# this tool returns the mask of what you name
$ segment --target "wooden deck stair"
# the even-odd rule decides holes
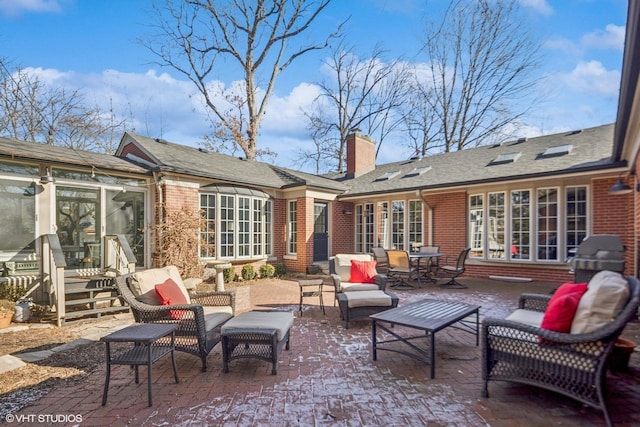
[[[102,276],[74,276],[65,278],[65,321],[70,321],[83,319],[89,317],[99,317],[128,311],[129,307],[120,298],[113,278],[109,278]]]

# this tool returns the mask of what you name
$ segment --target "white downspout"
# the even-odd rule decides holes
[[[433,208],[424,197],[421,190],[416,190],[416,194],[420,197],[422,203],[427,206],[429,214],[427,220],[428,240],[427,245],[433,245]]]
[[[162,243],[163,225],[163,218],[164,214],[163,207],[163,201],[162,186],[160,182],[161,174],[153,170],[153,176],[156,187],[158,210],[157,208],[158,216],[157,221],[158,225],[156,228],[157,231],[158,229],[156,242],[158,254],[158,258],[159,266],[163,266],[163,247]]]

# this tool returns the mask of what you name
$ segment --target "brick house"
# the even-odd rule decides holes
[[[566,259],[584,237],[594,234],[615,234],[621,236],[625,247],[626,274],[637,276],[640,221],[638,184],[640,141],[640,103],[637,96],[640,58],[638,45],[639,5],[630,1],[617,123],[595,127],[386,164],[375,165],[375,142],[357,133],[348,136],[346,173],[320,176],[128,133],[113,156],[0,138],[0,220],[0,266],[7,275],[6,262],[36,261],[41,255],[34,244],[43,234],[59,235],[68,269],[101,268],[102,236],[124,234],[133,248],[139,267],[151,267],[162,258],[147,230],[163,217],[155,208],[170,210],[186,206],[204,212],[207,224],[200,237],[207,247],[193,247],[193,256],[204,262],[222,259],[239,267],[245,264],[284,263],[290,271],[305,271],[308,266],[337,253],[369,252],[373,246],[408,249],[421,243],[440,245],[443,253],[455,256],[462,248],[471,247],[467,272],[471,276],[564,281],[571,278]],[[621,194],[611,194],[610,189],[619,179],[628,189]]]

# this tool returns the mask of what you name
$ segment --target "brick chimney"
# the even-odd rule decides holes
[[[346,139],[347,157],[347,176],[357,177],[375,169],[375,151],[376,149],[375,142],[366,136],[354,132],[347,135]]]

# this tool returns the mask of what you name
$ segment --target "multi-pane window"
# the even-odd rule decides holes
[[[423,220],[422,203],[417,200],[410,200],[408,206],[408,236],[410,244],[415,244],[415,246],[421,246],[423,241],[422,234],[423,236]]]
[[[220,253],[221,257],[235,257],[234,246],[235,212],[235,197],[230,195],[220,195]]]
[[[575,255],[575,251],[584,238],[587,236],[587,189],[584,185],[577,187],[566,187],[566,221],[567,225],[566,232],[566,258]]]
[[[515,259],[530,259],[531,231],[531,206],[530,191],[527,190],[511,191],[511,257]]]
[[[484,253],[483,249],[484,247],[484,220],[483,222],[484,209],[483,205],[484,199],[484,195],[471,195],[469,201],[469,222],[470,244],[471,250],[469,254],[470,257],[483,257]]]
[[[373,203],[368,203],[363,205],[356,205],[355,216],[356,226],[355,235],[355,246],[356,252],[367,253],[371,252],[371,249],[374,245],[374,236],[375,226],[374,222],[375,218],[374,205]]]
[[[501,192],[473,195],[469,199],[469,222],[471,253],[477,258],[564,262],[587,235],[589,226],[588,203],[588,186],[570,186],[565,188],[555,187],[545,187],[532,190],[512,190],[508,198]],[[504,253],[496,254],[496,248],[504,247]],[[487,200],[486,207],[483,203],[485,196]],[[510,236],[508,241],[505,236]]]
[[[257,199],[253,199],[253,230],[252,234],[253,238],[253,255],[261,255],[263,252],[263,218],[264,212],[263,207],[264,203],[263,200]]]
[[[542,188],[537,190],[537,243],[538,249],[537,254],[539,260],[558,260],[558,188]]]
[[[492,258],[505,259],[505,248],[505,192],[488,193],[488,228],[487,233],[488,241],[489,257]]]
[[[367,253],[371,252],[371,248],[373,247],[374,235],[374,206],[371,202],[370,204],[364,204],[364,241],[365,245],[362,252]]]
[[[364,244],[364,232],[363,228],[364,220],[364,216],[363,214],[364,210],[362,205],[356,205],[355,214],[355,248],[356,252],[363,252]]]
[[[202,257],[209,258],[215,258],[216,254],[215,250],[216,244],[216,194],[201,194],[200,199],[200,207],[203,212],[204,220],[203,230],[201,230],[200,255]]]
[[[377,206],[377,240],[376,245],[383,248],[388,249],[390,248],[389,241],[389,202],[379,202]]]
[[[392,201],[392,209],[391,226],[392,230],[391,235],[391,240],[392,248],[401,250],[406,249],[405,246],[405,201]]]
[[[251,216],[250,217],[251,208],[250,197],[238,197],[238,207],[237,211],[238,215],[238,257],[245,257],[250,256],[251,252],[250,236],[251,236],[250,232]]]
[[[264,247],[265,251],[264,254],[273,254],[272,245],[272,236],[271,232],[272,228],[272,206],[273,204],[271,200],[266,200],[264,206],[265,209],[264,214],[264,239],[265,243]]]
[[[268,195],[258,195],[257,192],[235,187],[227,189],[230,194],[220,192],[200,194],[200,207],[204,217],[204,224],[200,236],[200,257],[205,258],[243,258],[268,255],[272,253],[272,201],[267,199]]]
[[[297,201],[293,200],[288,202],[288,254],[297,254]]]

